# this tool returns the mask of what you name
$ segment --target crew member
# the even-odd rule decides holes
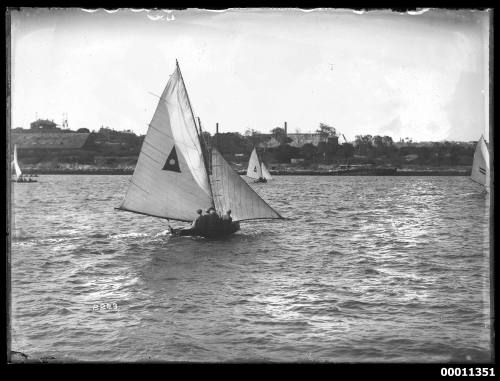
[[[202,219],[202,209],[199,209],[195,212],[197,213],[197,217],[194,220],[191,227],[193,229],[200,231]]]
[[[208,215],[207,214],[206,234],[210,236],[216,236],[221,226],[221,220],[214,207],[210,207],[207,211]]]
[[[224,216],[222,218],[223,221],[227,223],[231,223],[232,222],[231,211],[232,210],[228,210]]]

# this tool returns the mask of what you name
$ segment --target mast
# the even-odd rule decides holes
[[[212,186],[210,180],[209,173],[206,160],[205,155],[203,151],[203,143],[201,137],[201,133],[196,126],[196,121],[187,90],[178,61],[176,58],[176,63],[177,69],[179,72],[180,76],[186,95],[193,120],[198,137],[200,145],[200,147],[202,150],[202,155],[204,160],[206,172],[208,180],[208,182],[212,204],[213,207],[215,207]],[[200,125],[200,130],[201,128],[201,123]]]
[[[208,170],[212,167],[209,165],[210,161],[207,157],[208,150],[208,146],[204,138],[202,128],[201,121],[199,117],[196,118],[198,119],[199,131],[200,143],[202,148],[202,152],[206,169],[208,174],[212,172]]]
[[[195,209],[211,207],[214,203],[209,176],[207,173],[196,123],[193,114],[179,69],[176,67],[163,91],[152,118],[142,145],[138,160],[124,198],[118,209],[177,221],[192,221]]]

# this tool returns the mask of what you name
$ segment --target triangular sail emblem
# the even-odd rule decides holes
[[[166,160],[166,161],[162,169],[164,170],[168,170],[177,172],[181,172],[180,170],[178,158],[176,151],[175,146],[174,146]]]
[[[254,172],[257,172],[257,167],[255,165],[254,170]]]

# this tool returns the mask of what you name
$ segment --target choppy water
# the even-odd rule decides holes
[[[242,231],[223,241],[168,236],[164,220],[114,210],[126,189],[129,176],[41,176],[36,184],[12,184],[14,223],[12,247],[12,349],[32,357],[51,356],[64,360],[122,361],[270,361],[395,362],[490,361],[489,298],[489,200],[480,187],[465,177],[278,177],[267,184],[251,184],[276,209],[294,221],[265,221],[242,224]],[[117,309],[93,311],[94,304],[116,303]]]

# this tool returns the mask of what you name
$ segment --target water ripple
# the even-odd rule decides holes
[[[488,361],[490,354],[489,271],[489,203],[479,187],[464,177],[278,177],[257,190],[277,210],[294,220],[242,223],[242,231],[221,241],[169,236],[166,221],[114,210],[127,186],[127,176],[40,176],[36,189],[13,183],[12,296],[12,349],[36,358],[50,356],[66,361],[303,361],[389,361],[393,362]]]

